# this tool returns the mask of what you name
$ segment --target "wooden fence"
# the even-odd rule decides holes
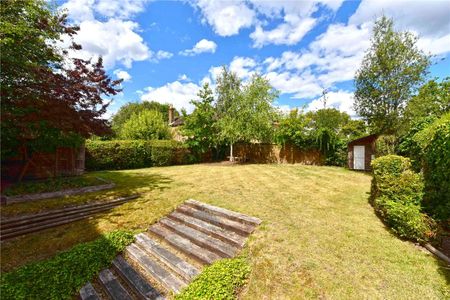
[[[233,151],[235,156],[241,157],[244,161],[252,163],[297,163],[309,165],[322,165],[324,161],[324,158],[320,151],[316,150],[302,150],[293,145],[261,144],[236,144]]]

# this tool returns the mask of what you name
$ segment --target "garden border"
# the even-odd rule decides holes
[[[60,197],[74,195],[82,194],[92,192],[100,191],[110,189],[115,187],[116,185],[115,183],[109,182],[102,178],[96,177],[100,181],[106,182],[106,184],[76,188],[62,190],[53,192],[49,192],[29,194],[22,195],[16,196],[6,196],[2,195],[2,199],[1,204],[5,205],[13,203],[19,203],[23,202],[41,200]]]

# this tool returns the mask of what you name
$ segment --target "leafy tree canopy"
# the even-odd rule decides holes
[[[69,58],[66,50],[58,46],[63,38],[69,39],[77,33],[77,27],[67,25],[66,15],[60,13],[45,0],[24,0],[22,1],[3,1],[0,10],[1,15],[0,36],[2,75],[0,79],[2,104],[1,117],[2,158],[13,156],[19,148],[44,151],[50,151],[60,144],[71,145],[79,143],[82,137],[87,137],[92,134],[103,134],[109,131],[106,121],[102,117],[108,105],[102,98],[114,95],[120,91],[117,87],[121,80],[113,81],[106,75],[101,58],[95,62],[87,60]],[[82,48],[73,42],[70,48],[75,51]]]
[[[120,132],[125,123],[130,119],[132,115],[140,112],[146,110],[155,110],[161,113],[164,121],[168,122],[169,118],[168,114],[169,108],[169,104],[164,104],[154,101],[148,102],[150,101],[144,101],[140,103],[128,103],[122,106],[118,111],[112,118],[112,129],[116,135],[120,135]],[[179,116],[179,112],[174,108],[174,117]]]
[[[375,22],[372,38],[372,45],[364,57],[362,64],[355,76],[355,111],[368,122],[372,132],[379,133],[395,133],[399,128],[405,107],[417,88],[423,81],[430,63],[430,57],[417,48],[417,37],[410,32],[403,32],[395,31],[393,20],[384,16]]]
[[[120,137],[123,139],[127,139],[134,140],[132,139],[153,140],[163,140],[171,138],[171,134],[167,122],[164,121],[163,116],[159,111],[151,110],[144,110],[139,112],[132,115],[124,124],[120,132]]]

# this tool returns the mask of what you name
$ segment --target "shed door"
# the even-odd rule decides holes
[[[354,164],[353,162],[354,169],[359,170],[364,170],[365,168],[365,146],[354,146],[353,150],[354,158]]]

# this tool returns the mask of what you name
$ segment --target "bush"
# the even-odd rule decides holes
[[[238,257],[233,259],[223,259],[218,261],[211,265],[206,267],[198,277],[187,287],[179,294],[174,298],[178,300],[189,299],[213,299],[217,300],[222,299],[236,299],[236,290],[245,284],[247,278],[250,272],[250,267],[244,257]]]
[[[413,203],[404,203],[393,200],[385,196],[381,196],[375,200],[379,213],[392,230],[395,233],[402,238],[410,239],[416,241],[425,241],[428,237],[432,235],[432,221],[425,214],[421,213],[421,206]]]
[[[401,237],[421,242],[426,240],[432,233],[431,221],[426,215],[421,212],[421,205],[423,194],[424,183],[421,175],[412,171],[410,160],[400,156],[392,155],[388,155],[376,159],[372,161],[373,175],[371,194],[371,201],[376,211],[392,230]]]
[[[380,135],[377,139],[375,143],[376,155],[378,157],[395,154],[395,151],[397,143],[397,138],[393,135]]]
[[[146,141],[144,140],[124,140],[102,141],[96,141],[88,140],[86,143],[86,168],[89,170],[112,170],[140,168],[166,165],[187,163],[189,151],[184,145],[178,142],[169,140]]]
[[[154,140],[165,140],[171,138],[171,133],[169,127],[164,119],[162,114],[155,110],[143,110],[143,111],[133,114],[123,125],[120,131],[119,136],[124,139],[128,139],[133,140],[133,139]]]
[[[450,128],[450,113],[448,113],[425,128],[421,131],[414,135],[413,139],[422,148],[422,161],[425,184],[425,194],[423,203],[425,208],[432,216],[438,220],[447,221],[450,217]]]
[[[94,241],[86,243],[80,244],[67,251],[59,253],[53,258],[40,262],[28,264],[13,271],[2,275],[0,289],[2,299],[71,299],[78,290],[88,281],[93,279],[99,271],[109,266],[116,255],[124,250],[127,245],[133,242],[133,234],[121,231],[116,231],[105,235]]]

